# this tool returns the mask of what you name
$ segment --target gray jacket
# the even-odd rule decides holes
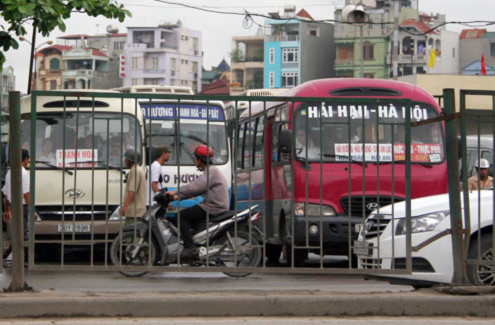
[[[205,194],[204,201],[199,204],[201,208],[202,208],[210,214],[215,216],[221,214],[229,209],[229,197],[227,181],[219,169],[215,166],[211,166],[205,170],[201,176],[195,181],[180,187],[177,192],[180,200],[189,198],[208,193],[207,198]],[[207,184],[207,175],[210,181]]]

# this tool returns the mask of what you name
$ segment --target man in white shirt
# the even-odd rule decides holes
[[[22,191],[23,197],[22,201],[23,207],[23,227],[24,241],[27,241],[29,239],[28,226],[29,210],[30,198],[30,177],[29,173],[25,169],[29,163],[30,159],[29,153],[27,149],[22,149],[21,173],[22,181]],[[6,175],[5,182],[3,189],[5,209],[4,214],[4,220],[10,220],[11,216],[11,170],[9,170]],[[3,253],[3,261],[7,258],[11,251],[11,246]],[[27,253],[26,255],[25,255],[27,260]]]
[[[147,176],[148,180],[146,188],[147,193],[147,197],[146,204],[148,207],[153,205],[157,203],[153,199],[157,193],[163,186],[163,177],[161,171],[161,166],[165,164],[169,160],[171,151],[168,147],[164,145],[156,148],[154,153],[156,158],[151,165]]]
[[[301,158],[313,160],[314,159],[320,159],[320,149],[314,145],[311,139],[306,139],[306,133],[304,129],[298,129],[296,132],[296,146],[295,150],[296,156]],[[307,143],[307,148],[306,146]]]

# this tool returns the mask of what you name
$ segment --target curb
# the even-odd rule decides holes
[[[292,291],[271,293],[261,291],[237,292],[206,292],[184,293],[172,292],[120,293],[116,294],[108,293],[81,292],[76,294],[58,293],[52,291],[0,294],[0,318],[55,317],[158,317],[181,316],[452,316],[495,317],[495,296],[454,296],[422,290],[410,293],[350,294],[346,293],[296,292]]]

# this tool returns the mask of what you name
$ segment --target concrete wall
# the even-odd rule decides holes
[[[305,22],[301,24],[300,38],[301,36],[300,55],[300,82],[302,83],[310,80],[317,79],[335,77],[335,71],[334,66],[336,51],[334,39],[334,24],[322,23],[317,24]],[[319,36],[309,36],[308,25],[319,25]]]
[[[443,89],[446,88],[454,88],[455,90],[456,110],[459,111],[459,92],[461,89],[484,90],[488,90],[495,91],[495,76],[481,76],[459,75],[424,74],[420,74],[418,75],[399,77],[399,81],[407,82],[418,86],[424,89],[433,95],[442,95]],[[467,96],[466,101],[466,107],[470,109],[488,110],[492,110],[493,105],[491,96]]]

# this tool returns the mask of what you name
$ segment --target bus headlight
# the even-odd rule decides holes
[[[417,233],[426,232],[434,230],[437,225],[445,218],[450,215],[450,211],[438,211],[440,212],[435,212],[419,216],[413,217],[411,219],[411,233]],[[406,235],[406,219],[400,219],[397,225],[396,235]]]
[[[295,215],[298,216],[304,216],[306,212],[306,216],[307,215],[316,216],[333,216],[336,214],[335,210],[331,207],[327,205],[313,204],[307,204],[299,202],[295,203]],[[306,211],[305,210],[305,204],[306,206]]]
[[[123,217],[121,215],[121,206],[118,206],[112,213],[109,218],[109,221],[119,221],[123,219]]]

